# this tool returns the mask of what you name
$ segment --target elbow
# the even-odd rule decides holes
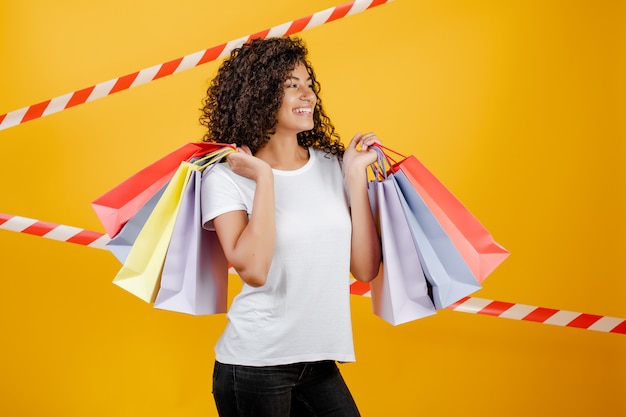
[[[358,281],[367,283],[373,280],[381,274],[383,270],[382,257],[382,251],[380,245],[372,245],[366,255],[356,258],[351,256],[350,269],[353,277]],[[363,251],[358,251],[355,253],[366,253]]]
[[[254,253],[244,252],[243,255],[239,253],[233,252],[231,256],[227,256],[228,261],[235,270],[244,283],[252,287],[260,287],[265,286],[272,262],[273,252],[261,253]]]
[[[267,281],[268,271],[269,273],[269,267],[258,267],[256,268],[248,266],[249,267],[239,269],[235,268],[243,282],[248,285],[252,287],[261,287],[265,285]]]
[[[369,267],[362,268],[352,268],[352,274],[355,279],[360,282],[369,283],[377,277],[382,273],[382,263],[378,261],[378,263],[370,265]]]
[[[243,277],[242,275],[242,280],[248,285],[256,288],[264,286],[266,282],[266,277],[256,276],[249,276]]]
[[[375,273],[377,274],[361,275],[353,275],[356,280],[360,282],[367,283],[368,283],[374,280],[379,274]]]

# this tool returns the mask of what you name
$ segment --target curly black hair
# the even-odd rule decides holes
[[[267,143],[277,124],[277,113],[281,105],[284,94],[283,85],[298,64],[303,64],[311,77],[314,92],[317,98],[313,116],[314,126],[312,130],[302,132],[297,135],[298,144],[305,148],[316,148],[341,157],[345,149],[330,120],[324,112],[319,94],[320,88],[313,69],[307,58],[308,50],[300,38],[286,37],[281,38],[255,39],[232,51],[229,57],[224,60],[210,84],[203,105],[200,123],[208,128],[202,141],[247,145],[254,154]]]

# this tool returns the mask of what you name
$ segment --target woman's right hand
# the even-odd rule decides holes
[[[248,146],[243,145],[240,147],[236,147],[236,151],[229,154],[226,158],[232,170],[237,174],[256,181],[264,175],[273,175],[272,170],[269,164],[259,158],[253,156]]]

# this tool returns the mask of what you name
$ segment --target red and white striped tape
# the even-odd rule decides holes
[[[582,313],[486,299],[473,297],[466,297],[446,308],[449,310],[474,314],[479,314],[524,321],[612,333],[626,334],[626,319]],[[78,244],[99,249],[106,249],[106,244],[110,239],[106,233],[91,231],[70,226],[56,224],[23,217],[0,213],[0,229],[33,235],[59,241]],[[351,294],[371,297],[369,284],[360,282],[353,279],[350,285]]]
[[[493,316],[497,317],[566,327],[570,327],[603,332],[626,334],[626,319],[620,318],[554,309],[473,297],[466,297],[445,308],[452,311]],[[352,279],[351,284],[351,294],[371,297],[369,284],[360,282]]]
[[[109,236],[104,233],[86,230],[70,226],[62,225],[46,222],[24,217],[0,213],[0,229],[33,235],[49,239],[65,242],[73,243],[101,249],[105,249],[106,243],[110,240]]]
[[[570,327],[603,332],[626,334],[626,319],[562,310],[541,307],[472,297],[467,297],[446,308],[450,310],[476,314],[488,315],[498,317],[566,327]]]
[[[32,105],[0,115],[0,130],[2,130],[88,102],[168,76],[227,56],[234,49],[254,38],[264,38],[288,36],[345,17],[361,12],[376,6],[391,2],[393,0],[356,0],[349,3],[332,7],[322,11],[288,22],[267,29],[211,48],[200,51],[123,76]]]

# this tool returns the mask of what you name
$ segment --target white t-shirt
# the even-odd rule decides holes
[[[355,361],[350,313],[349,274],[351,223],[342,170],[337,157],[316,149],[309,149],[310,158],[303,167],[292,171],[274,170],[276,221],[276,239],[273,259],[265,286],[255,288],[244,284],[242,290],[234,299],[227,315],[229,321],[215,348],[216,359],[223,363],[253,366],[275,365],[322,360]],[[204,179],[202,185],[202,219],[204,226],[210,228],[212,219],[229,211],[242,210],[251,215],[256,182],[233,173],[228,164],[218,164]]]

